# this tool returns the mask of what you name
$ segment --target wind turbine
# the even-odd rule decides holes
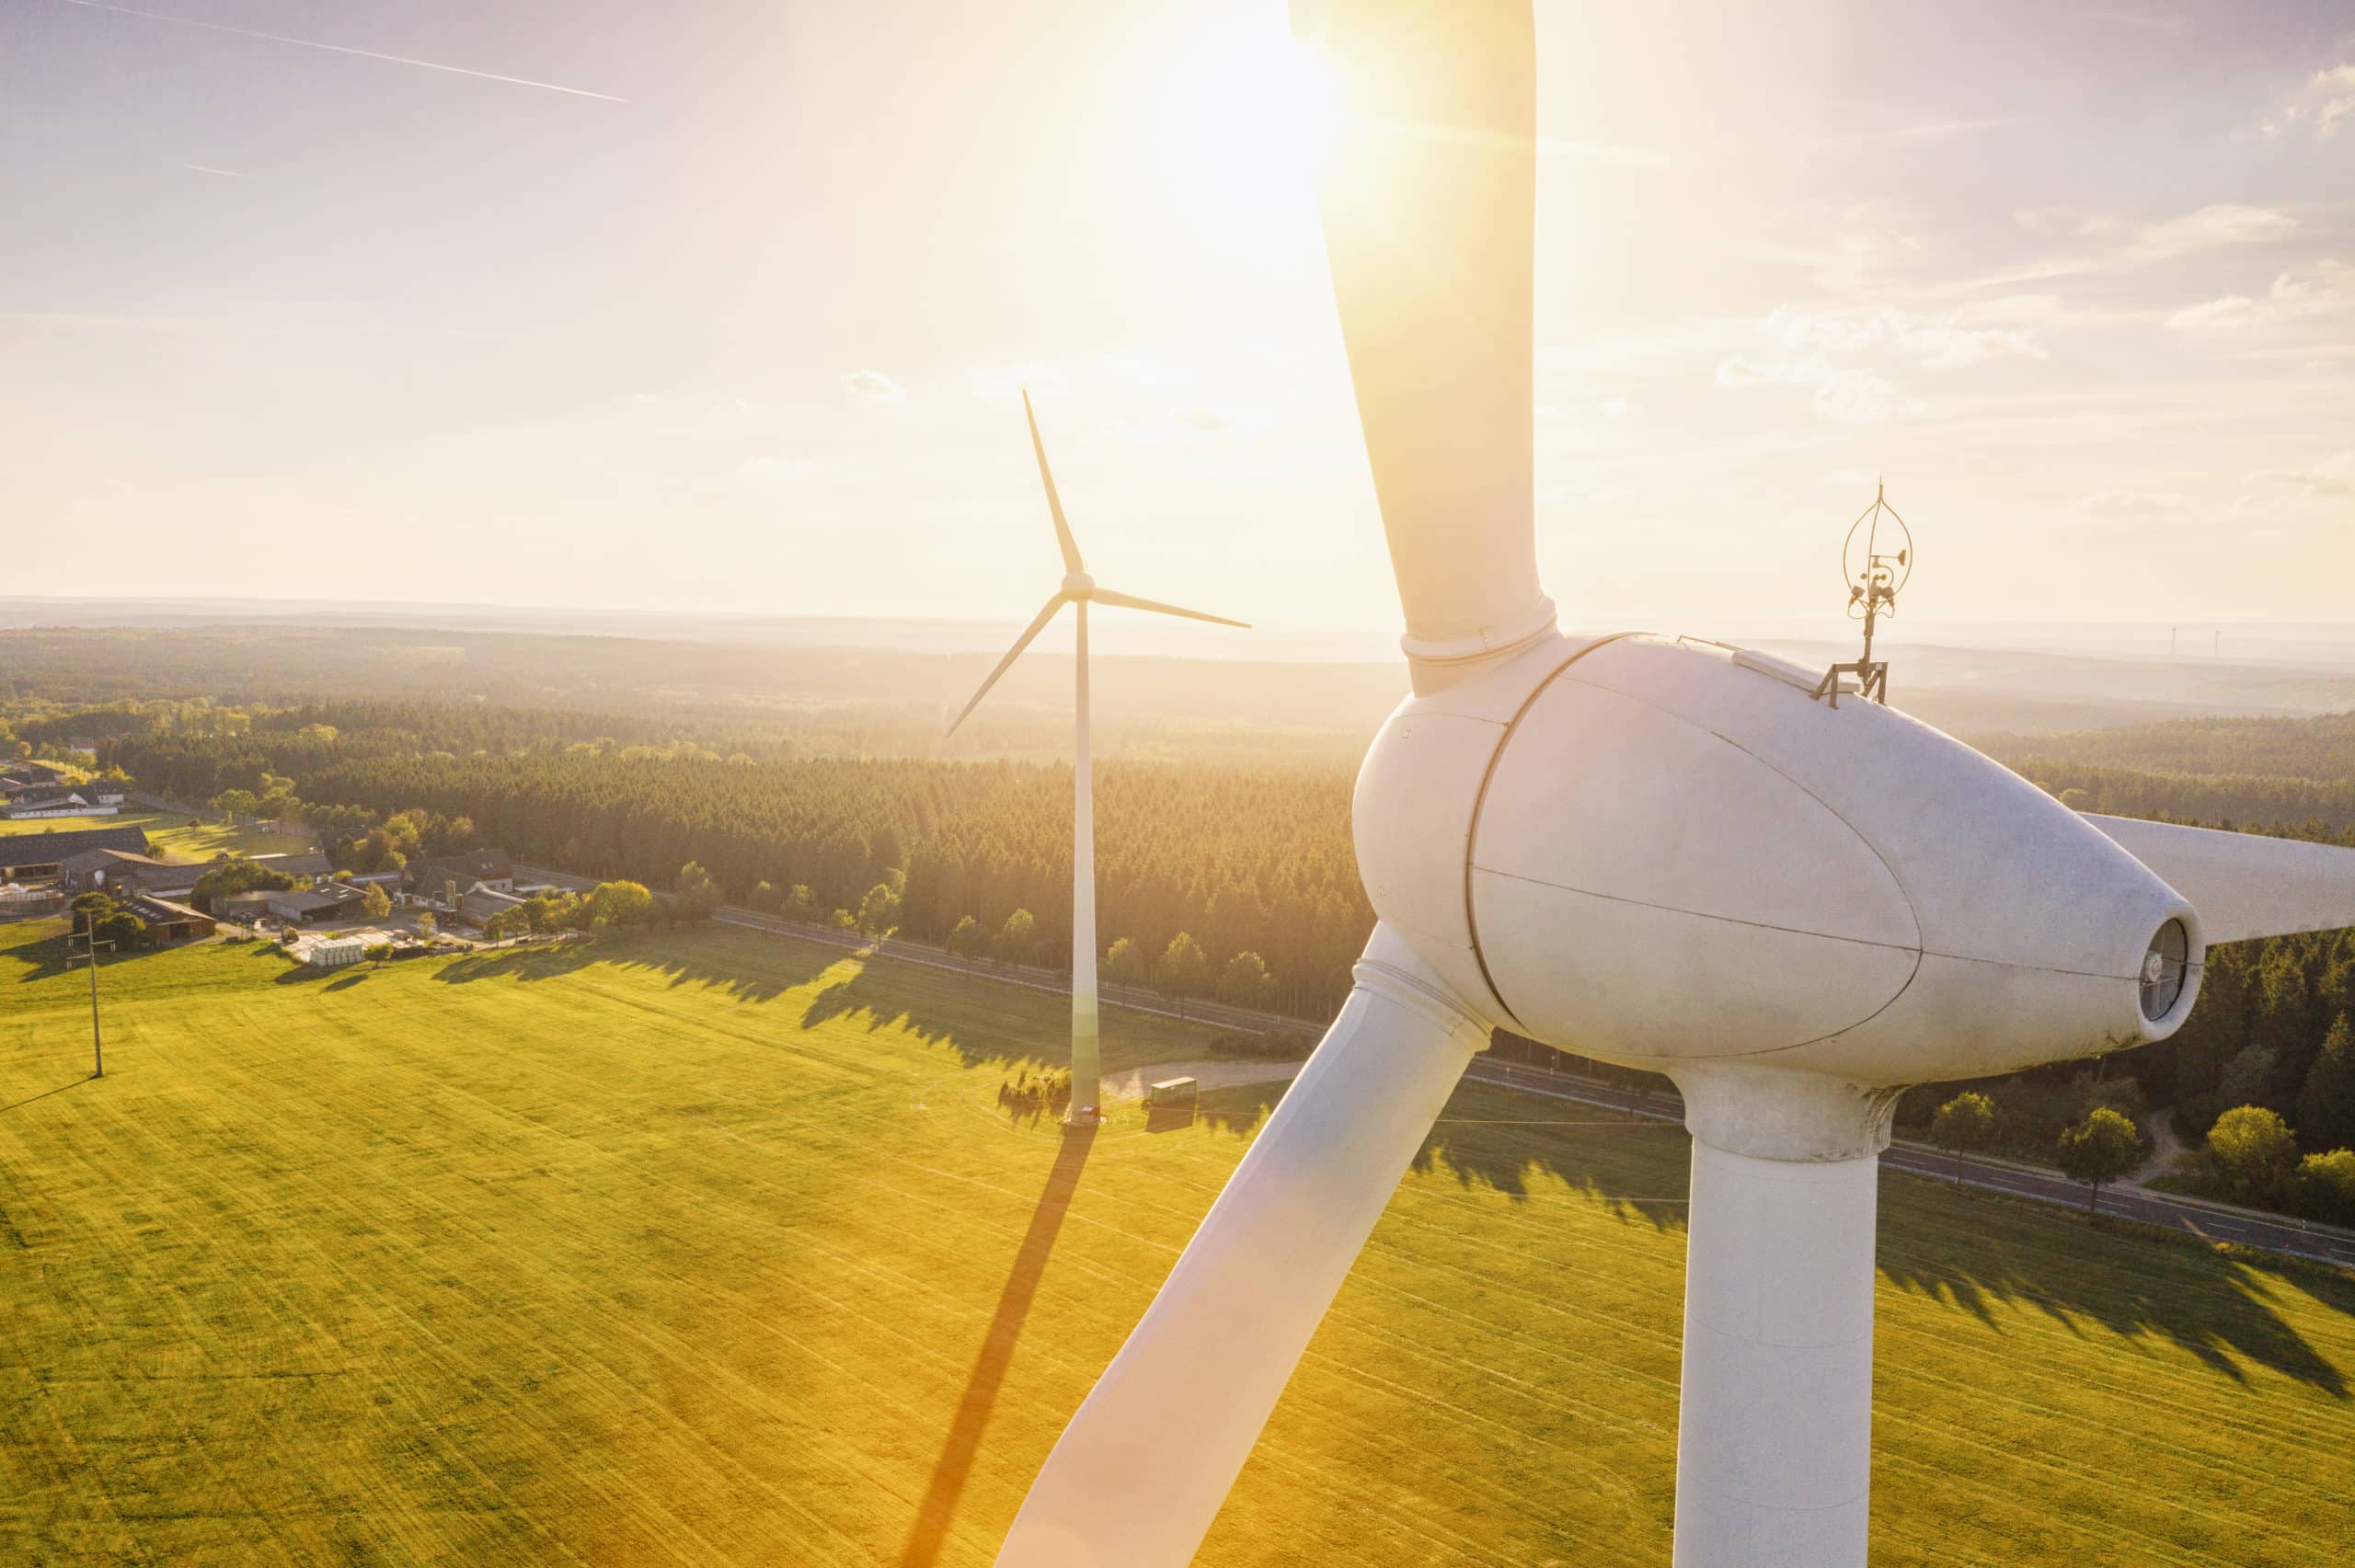
[[[1559,1047],[1670,1074],[1683,1093],[1693,1145],[1674,1546],[1677,1568],[1860,1568],[1867,1541],[1877,1164],[1901,1088],[2119,1049],[2171,1035],[2192,1006],[2208,942],[2355,924],[2355,851],[2078,814],[1941,732],[1878,704],[1811,701],[1815,672],[1712,641],[1561,633],[1535,570],[1532,497],[1534,28],[1528,0],[1333,0],[1306,12],[1353,112],[1318,183],[1327,248],[1361,418],[1402,604],[1410,689],[1363,761],[1351,812],[1359,866],[1378,920],[1344,1007],[1048,1459],[997,1559],[1010,1568],[1174,1568],[1189,1561],[1358,1252],[1472,1057],[1499,1024]]]
[[[1021,397],[1065,573],[1058,589],[943,732],[951,735],[1066,602],[1075,607],[1075,707],[1072,992],[1071,1102],[1065,1119],[1073,1125],[1092,1126],[1097,1121],[1100,1096],[1090,737],[1088,612],[1091,602],[1246,628],[1246,623],[1098,588],[1088,573],[1063,511],[1026,388]]]

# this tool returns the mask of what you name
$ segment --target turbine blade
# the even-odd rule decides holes
[[[1209,613],[1187,609],[1097,588],[1089,596],[1094,602],[1143,611],[1247,629],[1249,624]]]
[[[1396,935],[1379,925],[1357,970],[1358,987],[1210,1211],[1153,1303],[1066,1429],[1029,1492],[997,1560],[1000,1568],[1183,1568],[1191,1559],[1336,1292],[1475,1051],[1487,1045],[1488,1027],[1440,1000],[1445,990]]]
[[[1067,600],[1059,592],[1047,601],[1046,605],[1022,633],[983,681],[971,698],[944,730],[944,737],[952,734],[1043,628]]]
[[[2193,904],[2209,944],[2355,926],[2355,849],[2143,820],[2087,814],[2085,818]]]
[[[1403,607],[1409,658],[1458,659],[1521,643],[1553,627],[1554,612],[1540,585],[1534,552],[1533,495],[1533,298],[1535,137],[1534,23],[1530,5],[1511,0],[1292,0],[1294,29],[1334,64],[1344,116],[1316,180],[1329,268],[1370,464]]]
[[[1066,572],[1076,573],[1084,571],[1081,555],[1067,522],[1045,452],[1028,395],[1025,387],[1022,396],[1027,419]]]

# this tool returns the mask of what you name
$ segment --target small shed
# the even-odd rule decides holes
[[[1144,1108],[1150,1112],[1160,1112],[1194,1109],[1197,1097],[1197,1080],[1189,1075],[1156,1082],[1151,1084],[1144,1099]]]

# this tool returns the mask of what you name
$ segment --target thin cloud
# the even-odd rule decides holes
[[[843,374],[840,378],[841,385],[854,395],[867,401],[890,404],[905,403],[908,395],[904,388],[890,377],[873,370],[856,370]]]
[[[603,93],[551,83],[316,40],[274,34],[178,16],[144,11],[93,0],[62,0],[66,4],[90,9],[292,46],[431,70],[439,72],[614,103],[625,103],[628,100]]]
[[[1784,361],[1759,361],[1738,355],[1720,363],[1714,376],[1717,386],[1732,389],[1778,385],[1809,391],[1811,410],[1817,418],[1835,424],[1878,425],[1919,414],[1924,406],[1919,400],[1900,396],[1894,384],[1882,376],[1860,369],[1835,366],[1817,356]]]
[[[2236,203],[2212,203],[2174,218],[2142,223],[2108,249],[2055,256],[2028,262],[2018,268],[1947,285],[1936,292],[1950,294],[2058,278],[2085,276],[2166,262],[2220,248],[2277,243],[2287,239],[2299,229],[2298,219],[2278,210]],[[2035,232],[2051,232],[2063,225],[2062,215],[2052,209],[2015,211],[2014,221]],[[2106,236],[2121,227],[2112,216],[2093,213],[2074,225],[2078,236]]]
[[[210,176],[252,180],[255,177],[249,173],[212,166],[183,163],[181,167],[186,170]]]
[[[1784,307],[1773,311],[1762,325],[1763,335],[1783,347],[1844,353],[1883,350],[1904,356],[1924,370],[1955,369],[2007,358],[2040,361],[2050,357],[2029,328],[2006,324],[1965,325],[1960,312],[1927,315],[1889,307],[1861,311],[1812,312]]]
[[[2165,325],[2176,330],[2212,331],[2254,329],[2355,311],[2355,265],[2326,259],[2280,273],[2263,298],[2229,295],[2185,308],[2169,316]]]
[[[2280,136],[2286,129],[2309,129],[2317,139],[2331,137],[2344,127],[2355,123],[2355,62],[2317,72],[2277,116],[2263,122],[2262,130],[2269,136]]]
[[[2295,491],[2304,499],[2355,498],[2355,450],[2350,448],[2303,468],[2263,470],[2250,475],[2252,481],[2284,486]]]
[[[2121,250],[2122,258],[2132,263],[2154,263],[2227,246],[2270,242],[2285,238],[2298,227],[2296,219],[2274,210],[2233,203],[2218,203],[2203,207],[2178,218],[2142,226]]]

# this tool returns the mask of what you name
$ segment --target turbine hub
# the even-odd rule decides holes
[[[1063,580],[1062,592],[1066,598],[1075,601],[1085,601],[1090,597],[1096,585],[1092,577],[1084,571],[1075,570],[1067,574]]]

